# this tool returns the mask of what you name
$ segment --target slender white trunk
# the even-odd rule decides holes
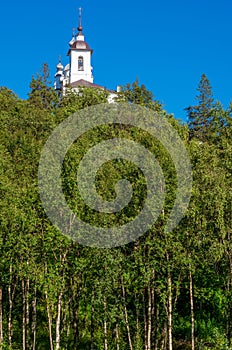
[[[167,307],[168,325],[168,349],[171,350],[173,349],[172,338],[172,279],[171,277],[169,255],[168,251],[166,251],[166,257],[168,265],[167,278],[167,292],[168,296],[167,301]]]
[[[152,321],[151,316],[152,312],[152,308],[151,293],[151,289],[149,285],[148,288],[148,314],[147,331],[147,350],[151,350],[151,332],[152,324],[151,326]]]
[[[26,304],[25,287],[25,282],[26,281],[22,280],[22,292],[23,302],[22,319],[22,346],[23,350],[26,350]]]
[[[104,294],[104,350],[108,350],[108,346],[107,331],[107,306],[106,297]]]
[[[228,333],[229,345],[231,345],[231,333],[232,329],[231,324],[231,302],[229,297],[229,316],[228,321],[229,319],[228,329]],[[230,273],[229,283],[228,288],[229,286],[228,292],[230,296],[231,291],[232,281],[232,257],[230,253],[230,251],[228,252],[229,256],[229,259]]]
[[[3,336],[3,297],[2,288],[0,285],[0,350],[2,350]]]
[[[163,327],[162,336],[162,337],[160,349],[162,350],[166,350],[167,340],[167,328],[166,321]]]
[[[140,333],[139,320],[139,296],[137,297],[136,295],[135,297],[136,303],[135,308],[136,306],[136,349],[138,349],[140,338]]]
[[[79,333],[78,335],[79,332],[78,327],[78,307],[76,306],[73,311],[73,316],[74,320],[73,324],[74,338],[74,347],[78,348],[77,347],[78,337]]]
[[[37,303],[37,290],[35,286],[34,293],[34,297],[32,301],[32,324],[33,340],[33,345],[32,350],[35,350],[36,348],[36,336],[37,320],[37,307],[36,309]]]
[[[230,323],[230,319],[229,315],[230,313],[229,302],[229,298],[230,284],[230,280],[227,281],[226,296],[226,333],[227,339],[230,339],[230,329],[229,325]]]
[[[154,287],[151,287],[151,301],[152,305],[151,310],[151,317],[153,326],[151,332],[151,348],[154,349],[155,347],[155,329],[154,325],[155,321],[155,294]],[[155,274],[153,269],[152,278],[153,282],[154,280]],[[158,323],[158,320],[157,321]]]
[[[67,339],[69,339],[70,335],[70,323],[68,323],[67,327],[66,336],[67,334]],[[68,350],[69,346],[69,344],[67,341],[65,345],[65,350]]]
[[[29,331],[28,333],[29,327],[29,321],[30,323],[29,314],[29,293],[30,283],[29,279],[27,279],[25,288],[25,304],[26,302],[25,309],[25,319],[26,327],[26,331],[25,336],[26,334],[26,349],[29,349]]]
[[[92,298],[91,313],[91,331],[90,329],[91,335],[91,345],[90,350],[94,350],[94,314],[95,310],[94,305],[94,292],[92,292]]]
[[[191,318],[191,342],[192,350],[196,349],[195,348],[195,337],[194,332],[195,334],[194,325],[195,321],[194,316],[194,308],[193,291],[193,279],[191,269],[191,265],[190,268],[190,276],[189,274],[190,280],[190,300]]]
[[[173,346],[172,348],[172,284],[171,275],[169,271],[168,274],[168,336],[169,350],[172,350]]]
[[[116,336],[116,350],[120,350],[119,341],[119,335],[118,326],[118,322],[116,322],[115,334]]]
[[[55,349],[58,350],[60,349],[60,338],[61,334],[60,330],[61,322],[61,318],[62,302],[63,293],[64,292],[60,291],[58,298],[57,312],[56,325],[56,345]]]
[[[46,305],[47,311],[48,320],[49,334],[50,346],[50,350],[53,350],[54,349],[53,346],[52,329],[52,318],[49,305],[48,302],[48,295],[46,290],[45,292]]]
[[[143,321],[144,325],[144,342],[145,350],[149,349],[148,348],[147,341],[147,322],[146,311],[145,296],[145,289],[144,287],[143,294],[143,313],[144,323]]]
[[[12,264],[10,264],[10,279],[8,287],[8,297],[9,305],[8,322],[8,339],[9,345],[11,348],[12,344],[12,332],[13,334],[12,329],[13,331],[12,322],[12,315],[13,303],[12,286]]]
[[[158,350],[158,346],[159,340],[158,336],[159,332],[159,308],[157,304],[156,313],[156,324],[155,335],[155,339],[154,350]]]
[[[121,275],[122,289],[123,298],[124,306],[125,318],[127,331],[128,337],[129,346],[130,350],[133,350],[132,342],[131,340],[130,329],[129,325],[128,314],[126,304],[126,299],[125,288],[123,280],[123,278]]]

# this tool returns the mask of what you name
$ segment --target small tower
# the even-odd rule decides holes
[[[61,62],[61,60],[59,60],[59,62],[56,67],[57,69],[55,76],[55,80],[54,85],[55,90],[62,91],[64,75],[63,74],[63,68],[64,68]]]
[[[93,79],[91,62],[91,58],[93,51],[84,39],[82,23],[82,10],[83,9],[79,8],[79,19],[78,32],[77,36],[72,39],[70,43],[70,48],[68,52],[68,55],[70,59],[70,78],[69,83],[71,84],[80,80],[84,80],[88,82],[93,83]]]
[[[65,96],[66,92],[70,90],[79,93],[81,87],[86,87],[96,89],[104,90],[109,93],[108,102],[110,103],[114,102],[115,97],[117,96],[115,91],[109,90],[104,87],[94,83],[93,82],[92,68],[91,61],[93,51],[85,40],[83,32],[82,21],[82,10],[83,9],[79,8],[79,18],[78,31],[76,35],[76,29],[74,28],[71,41],[69,43],[69,50],[67,56],[69,56],[69,63],[64,66],[59,62],[55,76],[55,84],[54,82],[55,89],[61,96]]]

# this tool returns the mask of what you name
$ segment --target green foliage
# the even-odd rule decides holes
[[[154,100],[154,97],[152,92],[146,89],[145,85],[143,83],[140,87],[138,79],[136,81],[131,84],[129,83],[122,87],[121,86],[121,90],[116,99],[116,101],[121,101],[126,102],[133,103],[146,107],[155,111],[160,112],[162,111],[162,105],[156,100]]]
[[[188,122],[191,134],[192,137],[196,137],[200,140],[204,140],[207,138],[208,130],[211,124],[212,118],[212,112],[214,104],[213,96],[210,83],[208,79],[205,74],[202,74],[197,90],[199,94],[198,94],[196,98],[199,104],[195,106],[190,106],[186,109],[188,116]]]
[[[30,88],[31,90],[29,94],[29,101],[35,109],[39,109],[52,111],[57,105],[58,101],[58,96],[54,90],[50,85],[51,83],[49,79],[50,75],[48,65],[44,63],[42,68],[42,72],[39,74],[37,74],[36,78],[32,77],[32,80],[30,84]]]
[[[32,79],[29,99],[23,102],[10,89],[0,88],[0,208],[0,287],[3,293],[3,343],[0,350],[22,349],[22,329],[26,328],[27,350],[31,349],[36,330],[36,349],[50,349],[50,335],[55,345],[55,335],[60,334],[60,349],[104,349],[104,343],[107,339],[109,349],[129,349],[129,334],[134,350],[144,349],[147,343],[149,318],[151,318],[151,348],[167,348],[168,305],[170,301],[170,279],[173,323],[174,349],[190,349],[191,335],[189,272],[193,277],[193,290],[195,325],[196,349],[229,349],[232,332],[232,276],[231,214],[232,192],[232,137],[231,108],[224,110],[220,103],[213,103],[209,82],[204,75],[199,87],[199,106],[191,107],[192,118],[189,127],[193,137],[189,140],[189,129],[164,111],[161,105],[146,88],[137,81],[124,87],[118,97],[120,101],[139,104],[156,111],[177,130],[189,153],[192,163],[194,180],[191,201],[187,213],[174,232],[164,233],[164,226],[174,201],[177,184],[174,165],[169,154],[159,142],[140,130],[120,125],[98,128],[82,136],[68,151],[62,168],[63,188],[67,201],[76,214],[100,226],[125,223],[139,213],[146,195],[146,184],[142,173],[132,162],[116,160],[107,163],[99,169],[96,179],[96,187],[102,198],[107,200],[115,198],[115,185],[121,178],[127,178],[132,184],[134,192],[129,206],[119,214],[98,216],[84,204],[76,185],[76,171],[80,161],[89,148],[105,139],[120,136],[139,142],[154,154],[163,171],[166,184],[166,198],[162,213],[152,228],[135,242],[113,249],[97,249],[81,246],[65,237],[53,227],[47,218],[41,205],[38,193],[37,175],[41,149],[54,127],[72,113],[91,105],[107,102],[108,92],[80,87],[78,94],[70,91],[61,99],[49,84],[48,67],[44,65],[42,74]],[[9,323],[13,329],[12,340],[9,336]],[[29,322],[27,318],[26,305],[29,310]],[[34,316],[36,300],[36,322]],[[49,333],[49,319],[52,324]],[[104,336],[104,323],[107,329]]]
[[[218,328],[216,325],[212,325],[209,321],[206,325],[203,321],[201,326],[204,333],[204,336],[201,337],[205,339],[205,341],[200,341],[198,345],[199,350],[212,350],[210,349],[217,350],[231,350],[231,348],[225,334],[220,330]]]
[[[60,108],[57,114],[61,114],[63,116],[68,116],[73,113],[74,113],[78,110],[82,109],[86,107],[102,103],[106,103],[109,95],[109,92],[106,90],[89,88],[83,87],[79,87],[78,89],[78,93],[69,88],[66,89],[66,93],[65,94],[62,98],[60,104]]]

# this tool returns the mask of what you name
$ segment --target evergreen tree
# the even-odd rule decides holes
[[[58,96],[55,91],[51,85],[49,68],[47,64],[45,62],[42,67],[41,73],[37,73],[36,78],[32,76],[32,80],[30,84],[30,88],[31,90],[29,94],[29,102],[35,107],[39,109],[44,109],[51,110],[58,105],[59,100]]]
[[[212,113],[214,105],[214,102],[212,90],[209,80],[205,74],[202,74],[197,90],[199,94],[198,94],[196,98],[198,102],[198,104],[194,106],[190,106],[185,109],[187,111],[188,119],[188,124],[190,129],[190,133],[191,137],[197,137],[198,139],[203,141],[207,139],[208,132],[212,119]]]

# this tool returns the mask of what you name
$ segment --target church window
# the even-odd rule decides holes
[[[79,71],[83,71],[84,69],[84,60],[82,56],[79,56],[78,59],[78,69]]]

